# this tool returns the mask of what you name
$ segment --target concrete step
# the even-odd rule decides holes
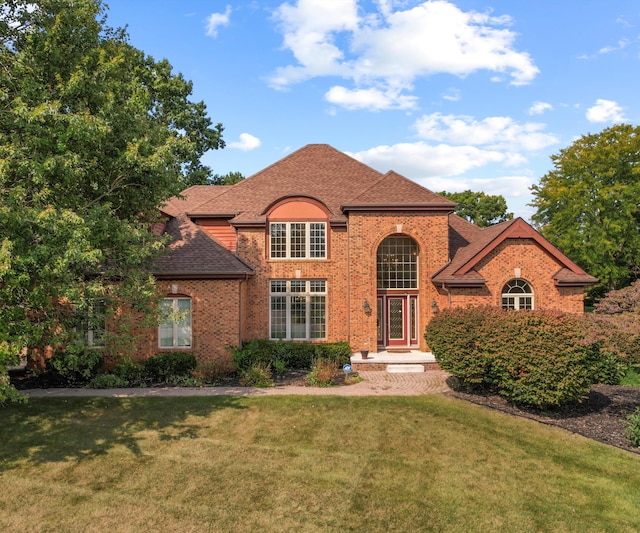
[[[421,373],[425,372],[424,365],[418,364],[389,364],[386,368],[387,372],[392,373]]]

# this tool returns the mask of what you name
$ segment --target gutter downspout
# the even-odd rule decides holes
[[[447,293],[448,299],[448,308],[451,309],[452,301],[451,293],[449,289],[447,288],[445,283],[443,281],[441,288]]]
[[[351,309],[350,305],[351,299],[351,279],[350,246],[351,239],[349,219],[347,219],[347,258],[346,256],[347,265],[346,263],[347,269],[347,341],[350,345],[351,341]]]
[[[245,273],[245,278],[240,280],[239,285],[239,299],[238,297],[239,305],[239,317],[238,346],[239,348],[242,347],[243,337],[243,295],[242,290],[243,286],[248,280],[248,275],[249,274]]]

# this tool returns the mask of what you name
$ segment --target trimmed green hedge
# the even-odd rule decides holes
[[[350,361],[351,349],[347,342],[313,344],[288,341],[277,341],[259,339],[246,342],[242,347],[235,350],[233,354],[233,359],[239,371],[247,371],[257,364],[273,366],[274,362],[287,369],[311,369],[314,361],[321,359],[331,359],[342,365]]]
[[[575,315],[542,311],[512,312],[490,307],[447,309],[434,317],[426,329],[425,338],[442,369],[451,373],[466,387],[492,386],[500,393],[518,403],[543,407],[554,406],[584,399],[599,375],[608,373],[606,366],[613,363],[610,358],[601,356],[598,344],[587,342],[582,317]]]

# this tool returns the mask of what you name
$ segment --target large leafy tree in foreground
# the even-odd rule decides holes
[[[455,213],[465,219],[481,227],[485,227],[512,219],[514,214],[508,212],[507,203],[503,196],[499,195],[489,195],[483,192],[474,192],[470,190],[457,193],[440,192],[439,194],[457,203]]]
[[[595,288],[596,294],[623,287],[640,276],[640,128],[624,123],[606,129],[599,133],[582,136],[571,145],[551,157],[554,168],[541,179],[532,189],[534,197],[532,204],[537,210],[532,218],[544,236],[589,272],[600,279],[600,284]]]
[[[0,7],[0,375],[21,348],[69,342],[79,313],[88,308],[95,299],[125,301],[141,310],[148,308],[154,291],[152,279],[144,272],[145,262],[163,246],[150,230],[160,204],[192,183],[205,183],[211,172],[199,162],[206,150],[223,147],[221,124],[213,126],[203,103],[190,102],[192,84],[173,72],[168,61],[156,61],[130,45],[125,31],[106,27],[105,9],[99,0],[7,0]]]

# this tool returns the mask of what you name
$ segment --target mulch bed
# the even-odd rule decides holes
[[[628,386],[594,385],[587,399],[581,403],[575,403],[551,410],[542,410],[514,405],[505,398],[496,394],[488,393],[468,393],[458,390],[454,390],[446,394],[480,405],[512,415],[528,418],[542,423],[559,427],[597,441],[640,454],[640,448],[632,446],[625,434],[627,417],[640,407],[640,388]]]

